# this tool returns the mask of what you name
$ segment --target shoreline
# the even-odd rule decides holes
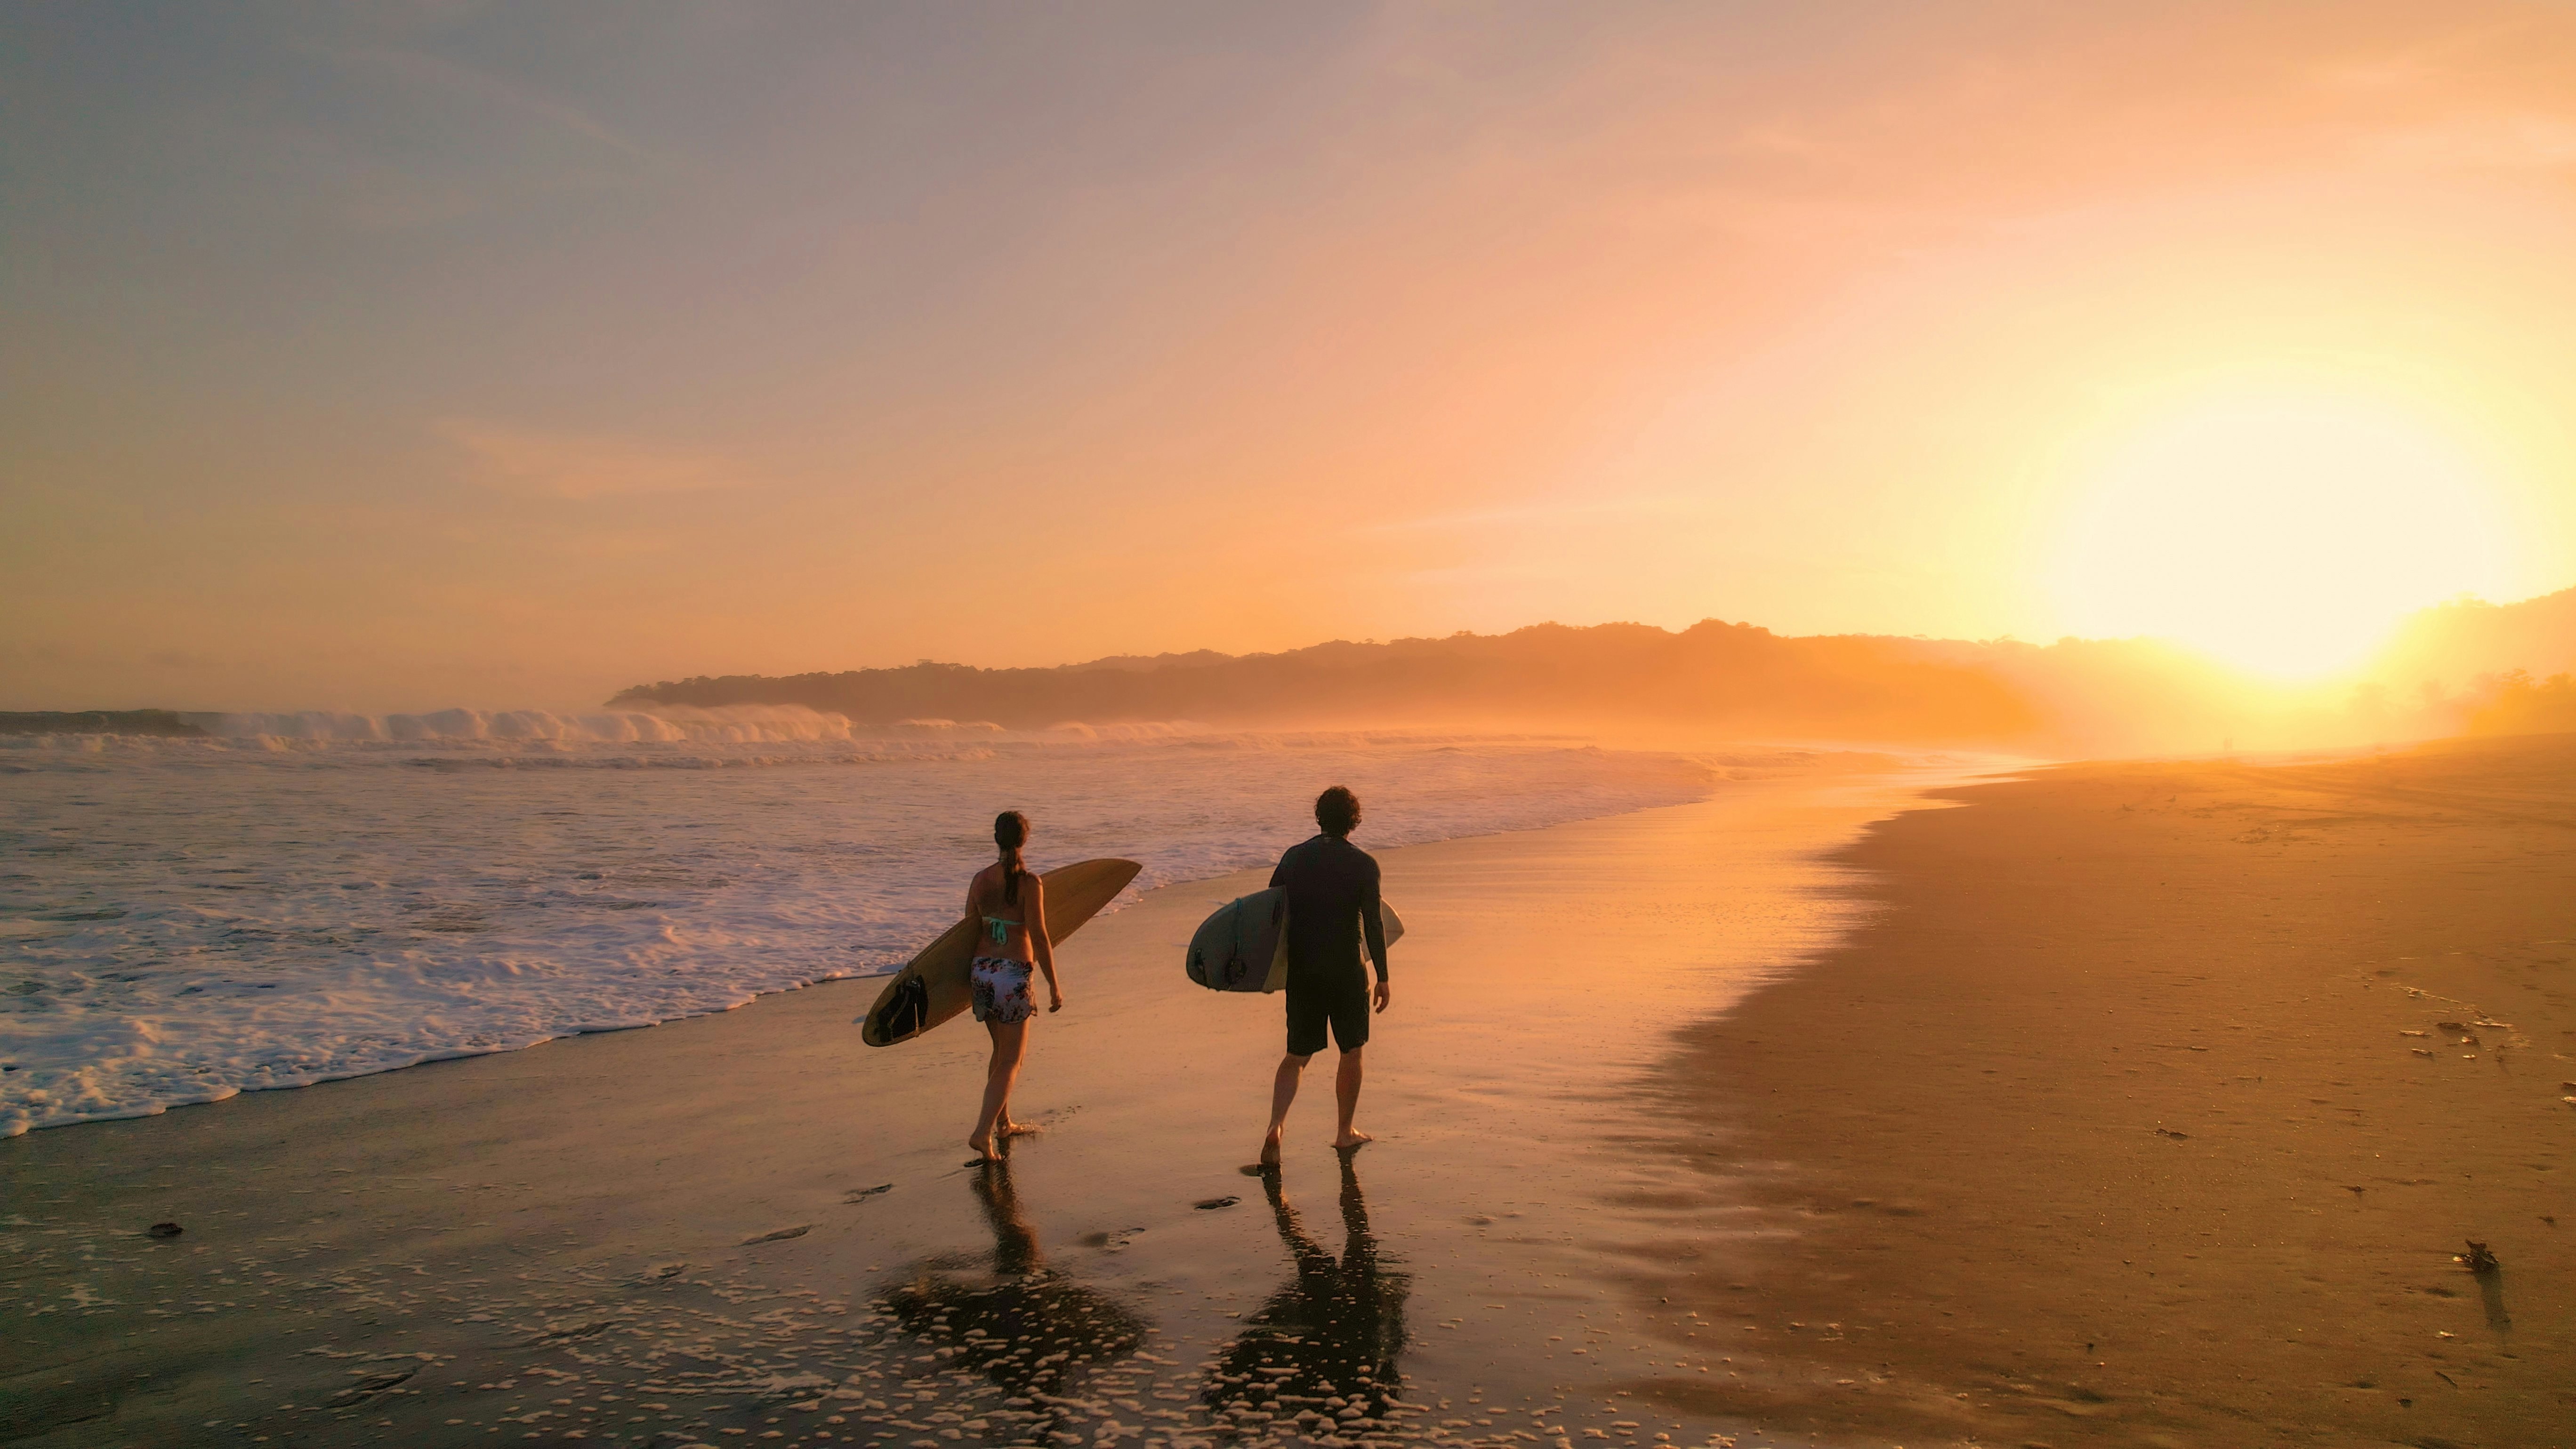
[[[1178,953],[1206,909],[1261,882],[1257,872],[1161,889],[1067,942],[1069,1013],[1041,1024],[1017,1110],[1050,1130],[1017,1145],[1001,1182],[958,1167],[983,1042],[970,1026],[871,1051],[849,1023],[873,993],[849,977],[643,1031],[597,1034],[0,1143],[19,1264],[0,1301],[28,1330],[30,1371],[0,1381],[0,1399],[49,1446],[172,1437],[218,1423],[228,1436],[320,1442],[489,1443],[499,1421],[680,1444],[733,1426],[822,1444],[910,1444],[888,1421],[890,1383],[981,1414],[987,1443],[1023,1442],[1012,1416],[1042,1412],[1091,1436],[1124,1423],[1151,1449],[1298,1439],[1188,1361],[1194,1344],[1219,1364],[1278,1320],[1340,1312],[1257,1293],[1314,1252],[1381,1263],[1383,1381],[1403,1385],[1366,1432],[1381,1442],[1520,1443],[1436,1418],[1498,1401],[1612,1434],[1641,1411],[1617,1378],[1665,1359],[1615,1285],[1645,1222],[1625,1203],[1639,1114],[1629,1083],[1652,1064],[1673,1023],[1702,1016],[1828,942],[1851,911],[1839,869],[1814,858],[1912,787],[1880,776],[1731,781],[1700,803],[1386,851],[1388,890],[1413,928],[1398,956],[1397,1013],[1382,1023],[1364,1120],[1381,1138],[1344,1173],[1329,1151],[1329,1084],[1309,1081],[1278,1183],[1245,1178],[1277,1050],[1277,1006],[1185,987]],[[1034,1407],[1000,1407],[1008,1365],[968,1375],[937,1324],[899,1311],[943,1283],[941,1303],[1017,1303],[1021,1334],[1056,1334],[1088,1384],[1053,1383]],[[1143,1324],[1129,1348],[1105,1354],[1019,1291],[1039,1280]],[[1356,1350],[1330,1321],[1288,1336],[1327,1354],[1300,1370],[1346,1391]],[[792,1323],[753,1334],[730,1303],[801,1303]],[[1567,964],[1613,970],[1618,990],[1568,992]],[[1728,1424],[1676,1414],[1657,1429],[1696,1441]],[[605,1411],[645,1400],[665,1406],[631,1429]]]
[[[1248,867],[1303,805],[1301,775],[1352,773],[1387,789],[1394,811],[1386,841],[1465,837],[1706,797],[1730,771],[1714,760],[1467,747],[1453,750],[1240,756],[1224,751],[1138,756],[1087,749],[1045,769],[977,758],[808,784],[783,776],[608,773],[498,782],[369,768],[273,778],[260,760],[199,776],[144,769],[99,779],[81,768],[20,782],[10,794],[23,910],[0,929],[30,962],[1,1042],[0,1134],[148,1116],[160,1110],[733,1010],[765,995],[900,963],[950,922],[952,882],[989,858],[970,832],[936,829],[956,800],[998,790],[1061,817],[1048,854],[1139,858],[1148,884]],[[311,794],[356,833],[336,843],[276,804],[281,792]],[[133,822],[166,811],[178,838],[210,841],[176,865]],[[1139,769],[1174,772],[1133,812],[1101,811]],[[102,786],[132,809],[96,820],[79,797]],[[1813,770],[1815,758],[1777,750],[1747,764]]]

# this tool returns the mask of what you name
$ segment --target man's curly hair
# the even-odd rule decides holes
[[[1362,820],[1362,808],[1355,794],[1346,787],[1336,785],[1325,790],[1315,801],[1315,819],[1324,832],[1337,837],[1347,836]]]

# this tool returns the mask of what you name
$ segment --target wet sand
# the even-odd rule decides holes
[[[1636,1294],[1695,1308],[1764,1364],[1721,1387],[1663,1376],[1637,1385],[1664,1403],[1859,1443],[2564,1445],[2576,1435],[2576,1033],[2576,737],[2444,745],[2379,758],[2273,769],[2206,763],[2093,765],[1945,793],[1966,808],[1918,811],[1876,828],[1842,860],[1875,876],[1887,910],[1844,951],[1692,1033],[1666,1081],[1678,1155],[1698,1143],[1714,1107],[1725,1136],[1674,1184],[1673,1267],[1637,1276]],[[1718,1245],[1690,1226],[1727,1207],[1750,1207],[1747,1233]],[[2490,1244],[2500,1269],[2476,1275],[2456,1260],[2471,1239]]]
[[[1657,1339],[1627,1280],[1660,1221],[1632,1205],[1664,1177],[1654,1100],[1637,1092],[1680,1024],[1703,1019],[1834,940],[1856,912],[1848,871],[1819,857],[1909,797],[1914,778],[1853,773],[1854,762],[1785,760],[1695,806],[1385,853],[1389,895],[1407,915],[1394,1010],[1379,1021],[1363,1123],[1381,1139],[1346,1161],[1331,1151],[1330,1059],[1309,1080],[1278,1178],[1249,1176],[1282,1032],[1277,999],[1209,994],[1185,982],[1181,947],[1212,905],[1262,883],[1248,875],[1168,889],[1088,927],[1062,950],[1070,1009],[1040,1023],[1016,1110],[1047,1130],[1015,1143],[1004,1171],[964,1166],[984,1040],[970,1022],[890,1050],[864,1049],[851,1022],[881,983],[857,981],[785,993],[718,1016],[0,1142],[0,1311],[13,1325],[0,1416],[13,1443],[779,1442],[894,1446],[1352,1444],[1706,1440],[1734,1422],[1652,1406],[1622,1386],[1688,1358]]]
[[[1197,992],[1178,969],[1188,929],[1255,876],[1174,887],[1089,927],[1062,951],[1072,1009],[1040,1025],[1019,1111],[1045,1127],[997,1171],[963,1165],[982,1042],[971,1024],[870,1052],[850,1024],[877,982],[787,992],[723,1016],[0,1142],[0,1312],[12,1325],[0,1422],[21,1443],[1034,1445],[1441,1444],[2557,1444],[2571,1422],[2569,1171],[2576,748],[2563,739],[2464,746],[2326,766],[2088,765],[1952,792],[1959,805],[1911,811],[1920,777],[1779,773],[1682,808],[1387,853],[1388,889],[1411,925],[1371,1059],[1364,1150],[1332,1153],[1328,1078],[1310,1078],[1279,1177],[1246,1176],[1280,1039],[1276,1001]],[[2450,1260],[2476,1237],[2502,1266],[2482,1278]]]

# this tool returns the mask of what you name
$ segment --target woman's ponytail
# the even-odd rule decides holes
[[[993,833],[1003,871],[1003,900],[1015,906],[1018,902],[1019,879],[1026,874],[1020,851],[1028,838],[1029,822],[1020,811],[1004,811],[996,818]]]

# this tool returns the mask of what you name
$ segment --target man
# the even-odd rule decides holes
[[[1287,1053],[1276,1072],[1272,1116],[1258,1161],[1267,1167],[1279,1164],[1283,1124],[1308,1061],[1324,1047],[1328,1030],[1340,1053],[1336,1082],[1340,1124],[1334,1146],[1347,1150],[1372,1139],[1353,1126],[1362,1077],[1362,1050],[1369,1036],[1372,995],[1361,962],[1362,939],[1375,966],[1374,1011],[1383,1012],[1391,1002],[1380,902],[1380,874],[1377,862],[1346,839],[1361,820],[1361,806],[1349,789],[1337,785],[1321,793],[1314,807],[1321,833],[1287,850],[1270,882],[1287,893],[1286,987]]]

